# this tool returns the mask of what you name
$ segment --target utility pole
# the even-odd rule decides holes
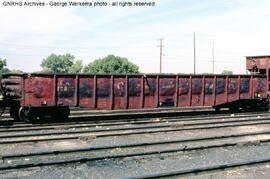
[[[196,74],[196,44],[195,33],[194,31],[193,38],[193,45],[194,55],[193,53],[194,57],[194,74]]]
[[[215,56],[214,51],[215,53],[214,49],[215,51],[214,45],[215,45],[213,40],[212,47],[212,72],[214,75],[215,71]]]
[[[160,68],[159,73],[162,73],[162,56],[164,55],[163,52],[163,46],[164,48],[163,41],[165,39],[161,38],[157,40],[161,41],[160,42],[160,45],[158,46],[160,49]]]

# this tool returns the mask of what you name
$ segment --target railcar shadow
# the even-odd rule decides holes
[[[73,117],[66,120],[66,121],[71,122],[90,121],[96,122],[103,121],[122,120],[127,121],[145,119],[155,118],[164,117],[168,118],[177,117],[183,117],[188,116],[186,117],[195,116],[206,115],[225,114],[234,114],[252,112],[266,112],[270,109],[266,108],[268,109],[249,109],[238,111],[234,111],[233,113],[227,109],[218,111],[211,110],[207,111],[184,112],[183,111],[177,112],[165,112],[153,113],[149,113],[125,114],[115,114],[103,116],[102,115],[98,116],[93,116],[77,117]],[[56,123],[60,121],[58,121],[53,122]]]
[[[179,117],[185,117],[205,115],[205,116],[209,115],[224,114],[235,114],[253,112],[268,112],[270,108],[261,108],[259,109],[248,109],[236,111],[231,111],[227,109],[225,109],[217,111],[213,110],[205,111],[195,111],[191,112],[175,111],[171,112],[165,111],[154,113],[122,113],[116,114],[118,113],[112,113],[109,115],[97,115],[78,117],[71,117],[67,119],[43,118],[42,120],[38,120],[32,121],[32,123],[37,124],[57,123],[70,122],[77,122],[92,121],[94,122],[120,120],[127,121],[142,120],[146,120],[152,118],[157,118],[164,117],[168,118]],[[14,121],[12,120],[6,120],[4,121],[0,121],[0,127],[8,127],[14,125]]]

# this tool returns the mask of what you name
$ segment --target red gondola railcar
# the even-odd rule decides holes
[[[2,106],[10,106],[10,113],[13,118],[28,121],[37,118],[42,118],[47,115],[59,118],[66,118],[69,114],[69,107],[78,107],[92,109],[120,110],[150,108],[171,107],[206,106],[212,106],[217,109],[224,107],[235,108],[233,109],[262,105],[268,97],[267,92],[268,79],[267,75],[183,75],[155,75],[151,74],[147,75],[95,75],[81,74],[77,75],[69,74],[25,74],[21,75],[11,74],[2,75],[1,83],[2,89],[1,89],[3,97],[1,102]]]

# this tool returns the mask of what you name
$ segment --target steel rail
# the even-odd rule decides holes
[[[169,126],[170,127],[169,129],[144,131],[135,131],[119,133],[96,134],[92,134],[92,137],[98,138],[99,137],[103,137],[122,136],[133,135],[142,134],[161,133],[169,132],[186,131],[194,130],[211,129],[215,129],[227,127],[231,127],[248,126],[261,125],[270,124],[270,122],[256,122],[258,121],[242,124],[240,123],[244,123],[238,121],[239,124],[231,124],[215,126],[204,126],[189,128],[181,128],[179,129],[180,126],[175,126],[176,127],[172,129],[170,128],[174,126]],[[47,136],[60,135],[79,134],[84,134],[98,132],[113,132],[111,131],[99,131],[85,130],[83,131],[74,131],[47,133],[27,134],[21,135],[23,134],[17,135],[12,135],[0,136],[0,138],[4,139],[13,138],[34,137]],[[159,127],[153,126],[151,129],[161,128]],[[40,139],[34,140],[30,140],[30,142],[38,141]],[[5,144],[5,142],[5,141],[0,141],[0,144]],[[24,141],[27,142],[27,139],[17,143],[21,143]],[[8,143],[14,143],[10,141],[6,141]],[[168,127],[167,125],[163,128]],[[13,142],[16,143],[16,140]],[[67,138],[66,135],[65,138]],[[197,124],[200,125],[202,124]],[[212,125],[214,124],[209,124]],[[188,126],[183,126],[186,127]],[[143,129],[145,128],[140,128]]]
[[[8,127],[4,129],[3,128],[1,129],[0,127],[0,133],[7,132],[31,131],[46,130],[57,130],[57,128],[63,129],[74,128],[83,128],[101,126],[114,126],[132,124],[132,125],[137,124],[148,124],[163,123],[168,122],[172,123],[179,122],[183,122],[187,121],[187,122],[200,120],[198,121],[203,121],[211,119],[215,120],[222,119],[231,119],[229,118],[237,119],[245,117],[250,117],[255,116],[253,117],[264,116],[269,116],[270,118],[270,116],[267,112],[267,114],[256,114],[252,115],[248,114],[249,115],[229,116],[208,116],[210,117],[201,116],[204,118],[199,117],[191,118],[193,117],[181,119],[176,118],[172,119],[166,118],[160,120],[150,119],[142,121],[136,121],[138,120],[132,121],[113,122],[105,123],[84,123],[64,124],[66,123],[60,124],[43,125],[45,126],[41,125],[25,127]]]
[[[179,177],[184,175],[193,174],[197,174],[207,172],[212,172],[220,170],[236,168],[245,166],[249,166],[263,164],[268,163],[270,162],[270,158],[263,158],[265,159],[249,160],[231,163],[229,163],[217,165],[208,166],[195,168],[180,170],[172,171],[170,172],[158,173],[146,175],[133,176],[129,177],[124,177],[121,179],[139,179],[137,178],[144,179],[152,179],[168,177]]]
[[[79,132],[77,133],[84,132],[107,132],[120,131],[131,130],[150,129],[162,128],[175,127],[186,127],[190,126],[207,125],[221,124],[232,123],[250,122],[255,121],[255,122],[260,121],[266,121],[270,120],[270,115],[269,117],[259,118],[253,118],[237,120],[233,119],[234,120],[218,121],[201,122],[187,123],[188,124],[182,123],[177,124],[163,123],[159,122],[160,125],[148,126],[130,126],[126,127],[110,128],[96,128],[79,131],[66,131],[63,133],[69,134],[70,132],[73,133]],[[27,134],[18,134],[16,135],[0,135],[0,138],[9,138],[9,136],[17,137],[20,136],[27,136]],[[64,132],[52,132],[50,133],[42,133],[40,134],[61,134]],[[30,135],[39,135],[40,133],[31,133]],[[52,128],[55,130],[60,130],[64,128],[62,128]]]
[[[1,128],[6,129],[14,128],[33,127],[53,126],[60,125],[64,125],[83,124],[102,124],[106,125],[109,124],[113,124],[117,122],[122,123],[127,123],[131,121],[137,122],[148,122],[150,118],[134,118],[136,119],[118,120],[110,120],[90,121],[69,121],[60,123],[58,122],[44,123],[40,123],[28,124],[21,122],[15,122],[13,126],[9,121],[0,121],[1,122],[8,122],[7,125],[4,125],[0,126],[0,130]],[[171,118],[175,119],[175,118],[179,120],[183,119],[183,120],[187,119],[191,119],[205,117],[203,118],[226,117],[230,117],[230,114],[214,114],[210,116],[207,115],[209,114],[204,114],[202,115],[196,115],[196,117],[190,116],[191,115],[185,116],[165,117],[163,118],[167,119],[171,119]],[[238,114],[240,115],[236,114],[235,117],[238,116],[254,115],[258,115],[258,113],[247,113],[249,114],[243,113]],[[269,113],[262,112],[264,113],[259,113],[262,115],[266,115]]]
[[[268,135],[270,134],[270,130],[268,131],[255,132],[238,134],[225,135],[215,136],[196,138],[183,139],[173,140],[168,140],[153,142],[143,142],[130,144],[118,145],[114,145],[98,147],[93,147],[83,148],[71,149],[59,150],[44,152],[39,152],[33,153],[35,152],[23,154],[3,155],[0,157],[3,161],[9,158],[16,158],[27,157],[45,155],[61,154],[68,153],[87,152],[91,151],[104,150],[110,150],[118,148],[124,148],[139,147],[143,147],[155,145],[176,144],[181,143],[194,142],[210,140],[217,140],[221,139],[234,138],[250,136],[261,135]],[[183,148],[183,150],[189,150],[189,148]],[[269,139],[265,139],[266,141],[270,141],[270,137]]]
[[[124,154],[110,155],[99,157],[84,157],[73,159],[63,160],[53,161],[30,163],[19,164],[4,166],[0,166],[0,170],[22,169],[33,167],[38,167],[54,165],[66,164],[79,163],[83,163],[89,161],[93,161],[109,159],[116,159],[121,158],[134,157],[152,155],[169,153],[173,153],[181,151],[206,150],[204,149],[219,148],[226,147],[237,146],[238,142],[231,142],[233,143],[229,143],[217,145],[211,145],[198,147],[182,148],[170,149],[164,150],[160,150],[144,152],[137,152],[128,154]],[[262,143],[265,142],[270,142],[270,138],[266,140],[260,140],[258,141]],[[263,160],[269,162],[270,158]]]

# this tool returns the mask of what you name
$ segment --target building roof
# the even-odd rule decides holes
[[[247,59],[253,58],[251,59],[256,58],[270,58],[270,55],[259,55],[257,56],[246,56]]]

